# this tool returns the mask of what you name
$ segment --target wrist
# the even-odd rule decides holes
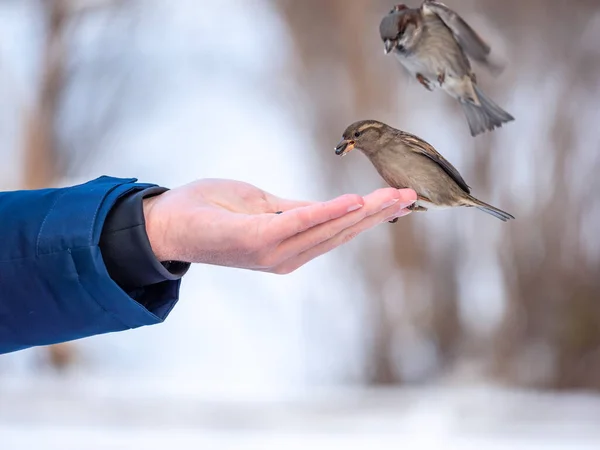
[[[151,249],[158,261],[164,262],[176,259],[170,250],[167,241],[167,236],[166,227],[164,224],[164,219],[156,212],[156,205],[160,198],[160,195],[143,198],[142,204],[146,230]]]
[[[127,291],[148,286],[165,281],[181,279],[190,265],[175,261],[166,263],[160,260],[166,257],[161,249],[165,247],[160,239],[155,238],[160,234],[152,232],[153,249],[147,230],[146,217],[150,216],[152,224],[156,223],[155,214],[148,213],[152,204],[146,205],[146,199],[158,198],[168,189],[157,186],[143,186],[135,186],[130,192],[120,197],[112,207],[104,222],[99,244],[108,274],[117,284]],[[159,230],[152,225],[150,230]]]

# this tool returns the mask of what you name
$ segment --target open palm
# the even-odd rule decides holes
[[[160,260],[173,260],[220,265],[283,274],[290,273],[311,260],[349,241],[362,232],[387,221],[410,213],[406,208],[415,201],[416,195],[413,190],[379,189],[366,196],[347,194],[326,202],[297,201],[280,198],[247,183],[220,179],[203,179],[146,200],[144,206],[149,238],[154,251]]]

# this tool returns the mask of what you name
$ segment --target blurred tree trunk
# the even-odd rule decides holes
[[[39,87],[35,95],[36,100],[26,120],[26,125],[24,145],[24,184],[26,189],[36,189],[50,186],[57,180],[56,165],[58,157],[55,136],[55,123],[59,101],[63,90],[67,50],[64,39],[64,30],[68,20],[69,12],[68,2],[64,0],[48,0],[43,5],[46,29],[46,36],[41,61],[41,76],[39,82]]]
[[[531,222],[534,229],[512,228],[503,254],[509,295],[509,308],[504,322],[496,337],[494,373],[516,384],[557,389],[573,388],[600,389],[600,254],[590,249],[598,248],[598,235],[586,233],[586,228],[600,229],[597,194],[600,190],[597,174],[600,169],[600,158],[596,157],[600,139],[596,128],[594,141],[582,140],[581,133],[589,130],[580,126],[588,119],[583,111],[593,111],[600,100],[600,86],[597,75],[600,71],[600,60],[582,49],[586,42],[573,39],[573,30],[585,30],[591,18],[600,13],[597,2],[579,1],[577,5],[562,3],[547,11],[537,26],[538,33],[548,33],[546,63],[549,68],[560,58],[560,86],[556,96],[557,109],[548,112],[549,130],[534,150],[542,158],[552,158],[550,193],[544,192],[534,209],[527,212],[523,219]],[[534,181],[542,185],[543,174],[533,174]],[[521,62],[529,56],[520,54]],[[546,3],[538,2],[541,9]]]
[[[57,164],[59,157],[55,134],[55,127],[59,104],[64,87],[67,52],[64,33],[69,17],[69,2],[65,0],[46,0],[43,4],[43,8],[46,30],[46,36],[41,54],[40,75],[38,88],[35,93],[35,102],[28,112],[25,122],[24,157],[24,169],[23,184],[25,189],[37,189],[51,187],[58,179]],[[74,355],[74,349],[72,344],[66,343],[51,346],[47,348],[49,361],[55,368],[63,368],[72,362]]]

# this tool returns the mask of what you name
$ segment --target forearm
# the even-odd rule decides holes
[[[38,345],[45,345],[84,337],[158,323],[164,320],[178,299],[179,279],[186,267],[180,267],[174,272],[165,269],[151,254],[141,258],[140,267],[159,265],[165,270],[157,275],[149,271],[122,273],[123,259],[135,258],[136,246],[131,245],[120,252],[115,250],[115,245],[122,245],[124,233],[118,229],[124,217],[137,217],[134,213],[128,212],[128,201],[135,197],[135,192],[153,187],[135,181],[103,177],[89,183],[68,188],[0,193],[0,235],[3,241],[0,248],[0,353],[7,352]],[[111,252],[105,259],[103,251]]]

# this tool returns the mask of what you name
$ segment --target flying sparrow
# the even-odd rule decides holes
[[[405,5],[397,5],[380,21],[380,34],[386,54],[392,52],[409,73],[430,91],[439,87],[462,104],[472,137],[499,127],[503,124],[514,120],[513,116],[506,112],[482,92],[477,83],[475,74],[472,70],[469,58],[482,64],[496,75],[503,69],[490,59],[490,46],[456,13],[442,3],[426,0],[417,8],[410,8]]]
[[[428,143],[416,136],[393,128],[383,123],[372,120],[354,122],[344,131],[342,140],[335,148],[335,154],[343,156],[356,147],[365,154],[385,181],[393,188],[412,188],[417,194],[417,201],[408,208],[417,211],[426,211],[430,209],[443,209],[457,207],[475,207],[505,222],[515,218],[510,214],[483,202],[470,195],[470,188],[456,169]]]

